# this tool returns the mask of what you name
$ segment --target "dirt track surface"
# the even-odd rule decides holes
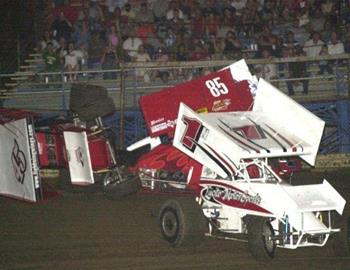
[[[322,248],[301,248],[297,250],[288,250],[278,249],[275,259],[269,263],[260,263],[255,261],[248,252],[246,243],[206,238],[200,246],[171,248],[161,238],[155,215],[157,207],[166,198],[162,196],[138,195],[119,201],[109,201],[101,193],[85,195],[73,194],[66,194],[59,198],[48,202],[34,205],[19,202],[5,198],[0,198],[0,269],[24,269],[28,270],[51,269],[173,269],[238,269],[242,270],[265,269],[299,269],[317,269],[350,270],[350,257],[339,257],[335,256],[330,245]],[[349,189],[342,189],[348,196]]]

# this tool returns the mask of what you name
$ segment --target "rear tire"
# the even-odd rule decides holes
[[[207,224],[206,220],[199,205],[195,201],[194,197],[188,198],[172,199],[165,202],[161,207],[159,214],[159,221],[162,237],[172,246],[189,246],[198,244],[203,238],[206,230]]]
[[[141,188],[141,182],[138,176],[132,175],[122,175],[122,179],[120,179],[118,173],[115,171],[111,171],[107,173],[106,173],[104,177],[103,184],[103,191],[107,198],[113,200],[117,200],[130,195],[137,193]]]
[[[274,231],[268,219],[266,218],[255,216],[250,216],[245,218],[245,221],[247,225],[248,233],[248,247],[250,252],[254,258],[260,261],[268,261],[274,258],[276,247],[276,243],[273,239]]]

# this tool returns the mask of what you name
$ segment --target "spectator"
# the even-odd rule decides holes
[[[172,19],[167,21],[167,25],[173,29],[175,30],[173,31],[177,34],[185,32],[188,30],[185,26],[185,24],[184,19],[180,18],[179,9],[175,9],[173,14],[174,14],[173,18]]]
[[[140,6],[140,8],[138,12],[136,12],[136,22],[146,25],[149,25],[154,23],[154,16],[152,12],[147,6],[147,2],[142,2]]]
[[[341,42],[338,38],[337,32],[333,31],[331,34],[331,37],[329,42],[328,43],[328,51],[329,55],[343,54],[345,51],[343,42]]]
[[[233,10],[229,8],[225,8],[223,11],[223,16],[222,21],[221,19],[223,25],[230,27],[232,27],[234,23],[234,19],[232,11]]]
[[[272,57],[269,49],[263,49],[262,54],[263,59],[267,62],[265,63],[256,65],[255,69],[256,71],[256,75],[259,77],[261,77],[268,81],[272,80],[277,78],[277,69],[276,64],[272,63],[271,64]]]
[[[51,29],[56,40],[58,40],[62,37],[67,41],[71,41],[71,35],[73,31],[72,25],[69,21],[65,16],[63,12],[60,12],[59,16],[53,23],[51,27]]]
[[[321,9],[320,8],[316,8],[313,15],[310,19],[310,27],[311,31],[318,32],[322,32],[324,29],[324,25],[326,20],[322,13]]]
[[[134,21],[136,17],[136,15],[130,4],[131,3],[126,3],[123,9],[122,10],[121,14],[122,16],[126,16],[127,17],[129,21]]]
[[[118,59],[116,51],[116,47],[110,42],[109,42],[105,49],[104,53],[101,60],[101,65],[103,70],[109,70],[116,69],[118,66]],[[117,76],[116,72],[104,72],[103,74],[103,78],[106,79],[115,79],[118,77]]]
[[[177,10],[178,10],[179,16],[179,18],[184,19],[184,15],[182,11],[178,8],[176,1],[172,0],[173,1],[170,1],[168,10],[167,10],[166,14],[166,18],[168,21],[173,19],[174,17],[174,11]]]
[[[216,38],[215,34],[210,34],[208,39],[207,41],[208,51],[209,55],[212,60],[222,60],[223,44]]]
[[[143,45],[141,44],[138,49],[134,57],[134,61],[141,63],[151,62],[151,59],[149,55],[145,50]],[[144,82],[149,83],[150,81],[150,77],[148,73],[145,69],[137,68],[135,72],[135,74],[137,79],[142,79]]]
[[[48,72],[55,72],[59,71],[60,59],[58,54],[55,50],[53,45],[50,41],[49,43],[48,41],[47,46],[43,54],[43,58],[45,63],[45,71]]]
[[[326,70],[328,74],[333,74],[333,71],[328,60],[321,60],[319,63],[320,72],[319,70],[318,74],[321,75],[323,75]],[[329,55],[328,49],[327,45],[323,45],[322,48],[320,52],[320,56],[325,56]]]
[[[225,40],[224,39],[223,53],[226,59],[239,59],[241,56],[241,43],[239,39],[238,39],[233,31],[228,31],[230,32],[227,32]]]
[[[74,48],[74,43],[70,42],[68,45],[68,50],[66,55],[65,56],[65,62],[64,67],[65,71],[72,72],[78,71],[80,68],[80,62],[82,58],[83,60],[83,52]],[[77,74],[75,73],[70,73],[68,76],[70,81],[76,80],[77,76]]]
[[[62,4],[62,5],[55,6],[55,7],[52,14],[53,14],[54,19],[55,18],[59,17],[61,12],[63,12],[68,21],[73,25],[75,24],[78,18],[79,13],[78,12],[75,8],[70,5],[69,0],[64,0]]]
[[[194,47],[194,49],[190,56],[189,55],[189,60],[192,61],[197,61],[204,60],[208,58],[208,54],[206,48],[199,42],[197,42]]]
[[[305,42],[303,49],[306,54],[306,56],[311,57],[315,57],[319,56],[321,49],[324,44],[325,43],[321,40],[320,39],[320,34],[317,32],[313,32],[312,34],[312,38]]]
[[[119,40],[117,32],[116,27],[115,25],[111,25],[108,32],[107,39],[108,39],[108,43],[115,48],[118,46],[119,42]]]
[[[103,37],[100,33],[96,32],[92,34],[91,39],[89,43],[88,50],[88,59],[87,64],[89,69],[100,68],[102,56],[103,56],[104,50],[106,46],[105,41]]]
[[[156,22],[158,22],[162,19],[164,19],[166,18],[166,14],[168,10],[169,2],[169,0],[155,0],[152,5],[151,11],[152,10],[155,17]]]
[[[171,48],[176,42],[176,35],[171,27],[170,26],[167,30],[167,32],[164,38],[164,44],[167,49],[167,50],[171,49]]]
[[[299,45],[303,46],[306,41],[308,40],[309,36],[309,34],[305,27],[305,26],[300,24],[298,19],[293,19],[292,24],[288,29],[289,30],[288,33],[291,32],[293,32],[293,39],[298,42]]]
[[[305,79],[305,77],[308,77],[306,62],[290,62],[289,65],[289,77],[292,78],[304,78],[300,80],[291,81],[287,81],[287,87],[289,95],[293,95],[295,94],[294,90],[294,86],[295,86],[299,84],[299,82],[302,82],[303,89],[302,93],[306,95],[308,94],[308,87],[309,83],[308,79]],[[304,50],[300,47],[298,47],[294,50],[290,50],[291,54],[290,56],[303,56],[304,54]]]
[[[135,30],[131,30],[130,32],[130,36],[124,41],[122,46],[124,51],[126,52],[127,60],[129,61],[133,61],[136,59],[134,59],[140,46],[141,45],[143,44],[142,40],[135,35]]]
[[[176,54],[176,61],[188,61],[189,59],[188,52],[184,43],[180,43],[177,47]]]
[[[328,0],[324,0],[323,2],[322,0],[321,7],[322,13],[326,16],[330,15],[332,11],[334,5],[335,5],[334,1]]]
[[[58,53],[60,61],[60,63],[64,65],[64,58],[67,53],[67,45],[65,39],[62,37],[61,37],[58,43],[59,44],[59,48],[55,51]]]
[[[285,41],[283,44],[283,45],[285,48],[294,50],[297,47],[301,45],[294,37],[294,32],[290,31],[288,31],[286,40]]]
[[[52,35],[51,31],[47,30],[45,30],[44,33],[42,40],[40,42],[40,48],[39,48],[41,52],[45,52],[48,43],[52,43],[50,44],[52,45],[54,50],[57,50],[59,48],[59,44],[58,43],[52,36]]]
[[[201,13],[200,10],[194,10],[194,13],[192,14],[191,21],[191,32],[193,37],[196,38],[203,38],[205,35],[205,23],[206,23],[205,19]]]
[[[205,26],[206,26],[206,36],[213,35],[217,35],[219,27],[219,21],[218,21],[215,13],[214,12],[210,12],[208,15]]]
[[[78,27],[78,25],[75,26],[75,31],[72,36],[73,41],[75,45],[79,48],[83,48],[84,51],[87,51],[91,36],[90,33],[88,23],[87,21],[83,21],[81,27]]]
[[[156,55],[155,56],[155,61],[158,63],[164,63],[168,61],[169,61],[169,57],[167,53],[166,52],[164,47],[160,47],[157,51]],[[163,83],[167,83],[170,75],[170,72],[167,70],[158,70],[160,71],[156,71],[155,75],[151,76],[154,77],[159,77],[162,81]]]
[[[129,1],[127,0],[105,0],[105,4],[107,7],[109,14],[113,14],[117,8],[118,9],[121,10],[121,8]]]
[[[90,1],[89,8],[89,18],[88,16],[90,27],[92,30],[93,31],[100,31],[102,26],[102,22],[104,21],[104,16],[103,11],[100,5],[95,1]]]
[[[248,0],[234,0],[231,2],[231,6],[236,10],[239,11],[244,9],[245,7],[246,9],[247,1]]]

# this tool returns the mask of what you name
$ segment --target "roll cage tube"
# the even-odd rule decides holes
[[[273,171],[268,163],[268,158],[261,159],[257,159],[259,158],[251,160],[241,160],[237,168],[236,174],[232,177],[234,181],[247,182],[254,182],[275,183],[281,183],[282,179]]]

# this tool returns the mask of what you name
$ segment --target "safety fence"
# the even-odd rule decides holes
[[[82,62],[81,70],[74,72],[56,72],[52,73],[32,71],[12,74],[0,75],[3,80],[12,80],[11,89],[2,90],[1,99],[3,106],[28,109],[43,112],[54,112],[66,115],[69,111],[69,100],[71,84],[84,83],[106,87],[115,104],[117,109],[116,113],[104,120],[119,134],[119,145],[123,147],[145,136],[146,132],[142,115],[138,107],[138,100],[140,96],[174,85],[225,67],[235,61],[224,61],[168,62],[120,63],[117,69],[104,70],[100,69],[87,69]],[[252,72],[259,76],[264,77],[286,94],[291,94],[291,88],[294,93],[292,97],[326,121],[327,127],[322,141],[321,150],[324,153],[350,152],[350,119],[349,90],[350,58],[348,54],[332,56],[324,56],[316,58],[300,57],[264,59],[248,59],[247,62]],[[38,70],[44,67],[38,65]],[[307,94],[304,88],[307,87]]]

